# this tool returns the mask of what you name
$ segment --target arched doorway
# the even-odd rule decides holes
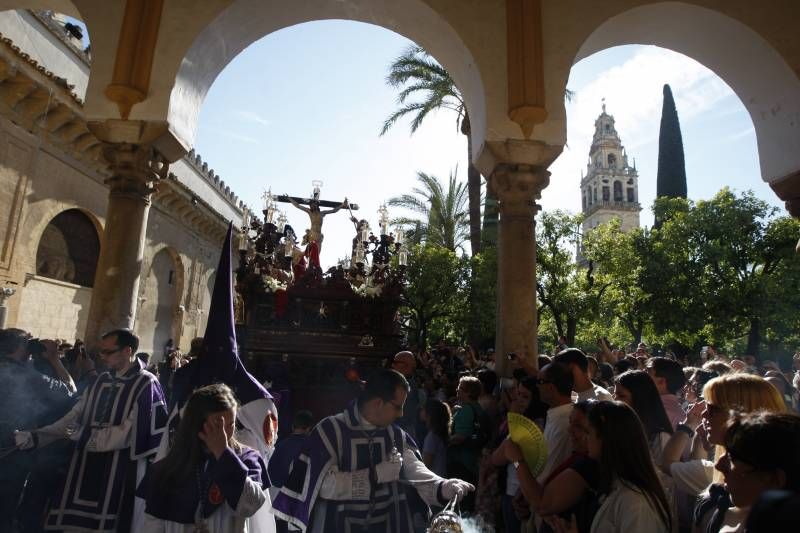
[[[157,362],[163,359],[165,347],[171,338],[176,348],[179,341],[177,337],[178,329],[176,321],[178,314],[178,307],[183,290],[183,275],[182,264],[178,255],[171,248],[162,248],[153,258],[144,281],[144,287],[141,298],[141,304],[136,321],[136,329],[140,337],[140,351],[151,353],[151,362]]]
[[[18,322],[36,336],[72,340],[84,337],[100,247],[97,222],[80,209],[69,209],[58,214],[45,226],[36,248],[35,270],[22,288]]]
[[[800,136],[797,131],[797,122],[800,115],[800,79],[770,43],[742,22],[714,10],[680,2],[659,2],[629,9],[610,18],[601,24],[586,38],[574,59],[575,63],[599,51],[617,46],[634,44],[659,46],[688,56],[711,70],[729,85],[749,112],[756,134],[762,179],[769,183],[796,173],[800,168]]]

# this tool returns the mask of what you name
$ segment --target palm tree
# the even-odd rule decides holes
[[[400,107],[385,120],[381,132],[382,136],[401,118],[407,115],[413,115],[410,127],[413,134],[432,110],[447,109],[455,112],[461,133],[467,136],[468,185],[469,207],[469,237],[472,255],[478,254],[481,249],[481,174],[472,163],[472,143],[469,117],[461,94],[447,71],[432,58],[422,47],[412,45],[390,65],[387,83],[394,88],[402,89],[398,95],[397,100]],[[418,94],[422,95],[421,101],[407,102],[409,97]]]
[[[417,218],[403,217],[395,219],[394,223],[411,229],[411,240],[438,245],[453,251],[462,250],[469,236],[469,230],[467,206],[467,191],[464,183],[457,180],[457,170],[450,174],[446,190],[436,177],[420,171],[417,175],[419,186],[414,188],[411,193],[389,199],[389,205],[404,208],[417,214]]]

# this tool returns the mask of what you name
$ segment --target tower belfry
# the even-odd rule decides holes
[[[628,156],[616,130],[614,117],[606,112],[605,97],[602,102],[602,111],[595,122],[595,130],[590,151],[586,172],[581,181],[582,211],[585,216],[582,229],[584,234],[589,230],[616,217],[620,219],[622,232],[638,228],[641,208],[638,195],[638,174],[635,166],[629,166]]]

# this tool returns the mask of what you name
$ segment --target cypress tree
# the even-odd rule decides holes
[[[682,137],[677,111],[670,86],[666,83],[663,88],[663,102],[660,126],[656,197],[687,198],[687,185]],[[662,221],[657,216],[655,223],[656,228],[660,227]]]

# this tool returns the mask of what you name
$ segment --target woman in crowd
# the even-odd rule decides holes
[[[506,532],[511,533],[519,532],[522,524],[513,509],[513,500],[519,489],[519,482],[514,465],[508,461],[502,444],[496,448],[491,457],[491,463],[498,467],[505,467],[505,475],[500,477],[504,489],[501,504],[502,514]],[[531,420],[535,420],[541,416],[538,390],[535,378],[528,377],[517,381],[511,400],[509,411],[520,414]],[[507,441],[508,429],[507,421],[504,421],[500,428],[500,436]]]
[[[593,406],[588,415],[589,427],[587,442],[589,456],[597,462],[597,474],[594,487],[600,496],[600,506],[592,521],[590,533],[624,533],[633,532],[666,533],[672,531],[672,521],[666,496],[656,473],[649,451],[649,447],[639,418],[631,408],[622,402],[600,401]],[[578,531],[575,518],[568,522],[561,518],[556,517],[549,520],[557,533],[572,533]]]
[[[724,438],[725,453],[718,458],[715,467],[722,475],[725,485],[712,485],[707,496],[698,504],[693,532],[701,533],[716,533],[722,531],[729,533],[744,532],[748,514],[751,507],[764,492],[771,490],[786,490],[797,493],[800,487],[800,416],[783,413],[758,412],[747,414],[734,414],[728,423]]]
[[[153,464],[139,487],[140,495],[146,499],[144,531],[151,533],[186,533],[200,531],[211,533],[249,533],[249,517],[253,516],[266,501],[266,468],[258,452],[239,444],[233,436],[235,430],[237,403],[232,391],[225,384],[216,384],[197,389],[189,399],[172,448],[165,458]]]
[[[423,461],[429,469],[441,477],[445,477],[447,468],[447,443],[449,439],[449,429],[451,418],[449,406],[440,400],[428,399],[422,411],[422,420],[426,425],[428,431],[423,441]]]
[[[713,457],[720,458],[724,453],[723,441],[728,414],[732,409],[744,413],[762,410],[778,413],[785,412],[785,405],[778,391],[761,377],[743,373],[732,373],[712,379],[704,386],[702,395],[705,401],[695,405],[687,411],[687,417],[678,427],[665,448],[661,464],[662,470],[671,476],[677,487],[693,496],[700,495],[715,478]],[[692,438],[694,438],[690,460],[681,462],[681,456]],[[721,481],[721,476],[717,471],[716,481]],[[713,455],[709,454],[714,446],[717,447]]]
[[[574,515],[578,532],[590,532],[592,520],[599,504],[594,491],[590,490],[596,476],[597,464],[595,460],[588,457],[588,448],[587,437],[589,429],[588,414],[596,401],[590,400],[576,403],[570,416],[569,429],[571,442],[574,450],[573,455],[553,471],[553,472],[542,484],[533,476],[524,460],[523,455],[518,445],[508,439],[502,445],[506,457],[509,462],[516,465],[516,471],[521,489],[528,504],[542,518],[557,514],[567,519]],[[552,531],[548,523],[543,523],[539,529],[540,533]]]
[[[665,410],[658,391],[652,379],[644,370],[630,370],[616,377],[614,397],[630,406],[636,413],[641,421],[649,444],[649,448],[655,464],[660,464],[663,450],[672,433],[672,426]]]

